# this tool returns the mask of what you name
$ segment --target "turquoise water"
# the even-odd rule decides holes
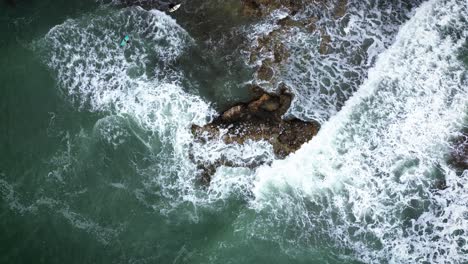
[[[226,146],[221,141],[203,146],[192,144],[190,125],[209,122],[219,110],[237,101],[249,99],[248,84],[254,82],[253,71],[244,60],[243,45],[252,45],[252,35],[262,35],[277,18],[247,19],[241,16],[238,1],[193,1],[171,16],[155,10],[147,11],[134,6],[113,5],[90,1],[19,1],[15,8],[0,2],[0,27],[5,36],[0,41],[0,101],[0,263],[416,263],[467,263],[467,170],[449,165],[450,143],[466,125],[467,85],[466,48],[468,7],[464,1],[415,1],[413,6],[389,0],[394,12],[386,12],[386,4],[370,4],[362,7],[360,1],[349,1],[349,16],[339,23],[326,23],[325,10],[322,21],[341,46],[325,57],[315,57],[316,37],[300,32],[287,44],[296,49],[287,68],[280,71],[298,97],[291,113],[304,118],[324,118],[320,135],[284,161],[274,159],[271,146],[263,142],[252,142],[244,146]],[[223,154],[239,161],[252,157],[273,162],[256,170],[245,168],[219,168],[210,186],[200,186],[192,158],[207,162]],[[334,75],[332,92],[326,91],[314,101],[315,87],[305,92],[305,86]],[[371,48],[341,49],[362,41],[359,37],[374,38]],[[131,43],[124,49],[119,47],[120,39],[130,33]],[[434,187],[443,178],[449,188],[438,190]],[[370,8],[367,17],[358,12],[360,8]],[[352,59],[357,56],[368,56],[368,62]],[[336,76],[342,74],[355,74],[349,79]],[[377,28],[379,18],[388,23]]]

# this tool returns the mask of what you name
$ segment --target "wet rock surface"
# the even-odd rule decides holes
[[[454,140],[450,158],[449,161],[457,170],[461,175],[465,170],[468,170],[468,129],[466,129]]]
[[[277,94],[272,94],[264,92],[259,87],[255,87],[256,98],[250,102],[237,104],[222,113],[212,122],[204,126],[193,125],[191,129],[196,141],[203,143],[220,138],[225,144],[244,144],[247,140],[258,141],[263,140],[269,142],[273,147],[276,158],[283,158],[299,149],[302,145],[310,140],[317,134],[319,127],[317,123],[313,122],[307,122],[297,119],[292,119],[286,120],[281,118],[291,105],[292,95],[284,88]],[[229,166],[234,167],[241,166],[253,168],[262,164],[262,161],[255,161],[245,164],[235,164],[225,157],[209,164],[198,162],[198,168],[201,172],[201,179],[203,183],[209,183],[211,176],[216,172],[216,168],[220,166]]]
[[[224,144],[243,144],[249,141],[266,141],[270,143],[277,158],[283,158],[299,149],[301,145],[309,141],[320,130],[317,122],[307,122],[297,119],[283,119],[291,105],[293,96],[283,82],[281,74],[283,68],[290,62],[289,58],[293,51],[283,43],[285,37],[293,37],[298,31],[318,35],[317,51],[321,54],[329,53],[333,40],[326,30],[316,24],[320,18],[303,11],[310,5],[317,5],[330,10],[334,19],[339,19],[345,16],[347,8],[347,0],[332,1],[322,0],[304,0],[300,1],[280,0],[241,0],[240,14],[251,20],[271,20],[271,16],[279,11],[281,15],[273,20],[273,29],[267,33],[255,36],[254,43],[246,42],[243,48],[254,71],[253,81],[254,99],[248,102],[236,103],[226,109],[212,122],[202,127],[193,125],[191,129],[196,142],[207,145],[211,141],[221,140]],[[254,160],[237,164],[229,157],[222,156],[214,161],[207,162],[193,158],[201,174],[201,181],[207,185],[210,181],[219,166],[242,167],[254,168],[268,161]]]
[[[275,10],[280,10],[284,13],[284,17],[277,20],[276,27],[266,35],[258,36],[254,45],[248,48],[247,52],[250,56],[249,60],[251,64],[256,65],[256,76],[258,85],[265,85],[270,88],[278,85],[282,80],[277,76],[275,76],[275,72],[280,72],[289,57],[290,52],[283,42],[282,37],[287,36],[293,38],[296,31],[304,31],[312,34],[316,34],[319,39],[318,52],[323,55],[328,54],[333,40],[324,28],[320,28],[315,24],[319,19],[318,17],[304,13],[297,15],[299,11],[305,10],[308,5],[317,5],[324,9],[331,8],[332,19],[339,19],[345,16],[348,4],[347,0],[330,1],[324,0],[304,0],[300,1],[278,0],[243,0],[243,14],[247,16],[258,18],[264,18],[270,16]]]
[[[286,8],[293,13],[295,13],[306,5],[312,3],[318,3],[324,1],[305,0],[301,1],[281,0],[242,0],[244,7],[243,11],[245,15],[265,16],[276,10],[280,8]]]

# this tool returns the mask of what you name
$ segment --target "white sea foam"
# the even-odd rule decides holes
[[[368,263],[374,262],[405,263],[427,262],[434,263],[466,263],[468,259],[466,237],[468,230],[468,193],[465,188],[468,183],[467,170],[460,176],[445,162],[445,156],[450,150],[449,138],[462,128],[463,113],[467,112],[468,87],[466,70],[457,59],[457,52],[468,36],[467,24],[468,8],[466,1],[448,0],[433,1],[422,4],[408,23],[401,27],[395,43],[379,57],[374,68],[369,71],[368,78],[338,114],[325,123],[317,136],[293,155],[258,170],[254,191],[256,199],[251,205],[258,210],[271,210],[275,215],[273,221],[293,222],[301,226],[301,236],[311,239],[321,233],[331,237],[337,245],[353,249],[357,258]],[[436,189],[435,185],[441,174],[445,177],[447,188],[443,190]]]
[[[309,28],[285,27],[278,36],[268,36],[270,32],[278,28],[278,20],[286,16],[284,12],[277,12],[258,24],[247,27],[248,37],[254,46],[258,45],[258,38],[276,38],[286,47],[287,53],[283,62],[275,70],[275,75],[271,84],[258,81],[266,89],[275,89],[281,81],[285,83],[296,95],[288,114],[302,119],[318,121],[322,123],[337,112],[367,76],[367,71],[374,63],[376,56],[384,50],[392,43],[400,25],[410,17],[413,6],[418,6],[422,1],[418,0],[408,1],[371,1],[349,0],[346,5],[346,15],[340,19],[335,16],[335,10],[342,1],[327,1],[323,3],[311,3],[306,8],[291,16],[293,20],[310,23],[311,18],[315,18],[314,26],[316,31],[310,32]],[[322,40],[325,36],[329,36],[331,41],[328,45],[328,50],[324,55],[318,51]],[[265,48],[261,53],[260,59],[273,58],[273,51],[269,51]],[[253,63],[258,66],[259,61]]]
[[[29,214],[36,214],[41,210],[51,210],[66,218],[74,227],[81,229],[90,234],[94,235],[100,243],[107,244],[116,237],[121,230],[119,228],[115,229],[108,227],[104,227],[81,215],[72,211],[71,210],[68,205],[53,199],[45,197],[40,198],[29,204],[21,198],[19,194],[15,191],[13,186],[3,179],[0,179],[0,195],[7,203],[10,209],[22,215]]]
[[[463,27],[460,17],[467,16],[466,5],[452,1],[432,1],[422,6],[409,23],[402,27],[394,45],[381,56],[364,84],[340,112],[324,125],[316,138],[284,161],[275,161],[271,167],[262,167],[256,175],[253,208],[273,210],[272,221],[285,225],[293,224],[301,229],[299,239],[324,232],[337,244],[353,249],[359,259],[368,262],[408,263],[426,260],[436,262],[468,262],[462,253],[468,251],[466,242],[461,242],[468,232],[466,214],[468,195],[463,188],[467,183],[468,173],[458,176],[445,164],[443,155],[448,151],[448,137],[460,127],[460,113],[466,110],[466,73],[457,62],[456,51],[462,42],[438,34],[445,27]],[[173,19],[160,12],[131,8],[118,11],[102,10],[86,17],[67,21],[51,30],[43,41],[44,59],[55,72],[64,93],[82,109],[132,118],[145,130],[162,142],[163,146],[153,146],[149,140],[144,142],[156,156],[154,166],[142,169],[141,173],[152,175],[152,183],[163,188],[157,193],[169,198],[169,207],[182,201],[204,202],[226,198],[234,191],[246,195],[252,184],[248,169],[223,167],[218,170],[209,189],[197,192],[194,185],[196,167],[188,156],[191,139],[190,124],[205,124],[215,114],[211,106],[196,95],[187,93],[181,85],[182,74],[171,69],[170,63],[183,53],[185,47],[193,45],[191,38]],[[227,155],[239,163],[260,157],[267,162],[272,161],[271,147],[264,142],[227,146],[220,142],[196,147],[195,159],[211,162]],[[311,96],[297,88],[296,112],[298,116],[326,120],[339,104],[333,94],[324,101],[332,108],[317,108],[310,104]],[[105,123],[113,118],[104,118],[94,129],[112,145],[121,144],[121,130]],[[363,42],[359,32],[367,15],[356,11],[345,28],[346,38],[353,39],[353,30],[357,30],[355,42]],[[74,213],[67,213],[68,207],[62,206],[58,209],[68,220],[93,233],[93,221],[84,221]],[[443,190],[430,190],[434,171],[441,171],[449,188]],[[370,56],[365,65],[373,64],[371,57],[391,42],[391,38],[374,42],[367,51]],[[125,34],[131,34],[130,46],[122,49],[118,43]],[[5,197],[12,193],[12,188],[2,183],[1,194]],[[339,67],[342,61],[329,56],[330,66]],[[137,199],[146,203],[144,191],[136,190]],[[340,78],[342,71],[331,70],[330,78]],[[309,61],[302,60],[307,70],[315,67]],[[105,227],[104,241],[113,236]],[[147,204],[155,210],[165,211],[159,205]],[[366,26],[372,29],[380,18],[377,14],[375,21]],[[298,60],[303,54],[292,54],[291,59]],[[301,76],[315,80],[314,74]],[[290,72],[292,78],[301,72]],[[64,164],[73,157],[65,156]],[[383,33],[376,29],[375,36]]]
[[[203,191],[196,191],[197,168],[188,155],[191,150],[198,161],[209,162],[222,154],[238,160],[237,164],[265,156],[271,162],[273,154],[271,148],[266,147],[264,142],[251,142],[244,145],[235,145],[229,146],[220,141],[204,146],[195,144],[190,148],[193,137],[190,130],[192,124],[203,125],[217,114],[211,105],[196,94],[190,93],[182,85],[183,73],[176,70],[171,64],[185,52],[194,42],[186,31],[179,26],[176,21],[164,13],[155,10],[146,11],[136,6],[120,10],[104,8],[79,19],[71,19],[51,30],[40,44],[44,61],[56,74],[61,89],[79,108],[84,110],[112,114],[96,122],[93,134],[115,148],[126,141],[129,136],[139,136],[120,123],[130,118],[150,136],[137,138],[153,153],[154,164],[147,168],[139,168],[139,172],[151,178],[146,184],[160,186],[159,194],[168,199],[171,206],[187,200],[203,203],[225,196],[233,190],[223,185],[214,185],[210,187],[212,195],[208,195]],[[126,35],[130,35],[130,43],[125,47],[120,46],[120,40]],[[239,186],[245,186],[244,180],[239,177]]]
[[[27,206],[21,203],[20,199],[17,192],[15,192],[14,187],[6,181],[2,179],[0,179],[0,194],[2,198],[2,199],[6,201],[10,209],[22,214],[29,212],[35,212],[37,211],[37,207],[33,205],[29,206]],[[1,175],[2,177],[3,179],[3,175]]]

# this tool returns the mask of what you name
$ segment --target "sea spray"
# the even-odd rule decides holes
[[[119,10],[105,8],[78,19],[71,19],[53,28],[38,45],[39,52],[44,61],[54,72],[64,96],[80,109],[107,115],[96,122],[92,133],[84,137],[90,136],[110,145],[117,151],[124,149],[130,137],[135,137],[150,153],[144,158],[152,160],[151,164],[137,168],[138,174],[144,177],[145,191],[136,194],[144,204],[161,212],[171,210],[181,203],[188,201],[200,206],[229,197],[233,192],[242,194],[247,198],[251,188],[252,178],[242,174],[249,171],[241,168],[237,177],[231,179],[231,184],[219,183],[223,176],[206,190],[201,190],[198,186],[199,174],[193,160],[208,162],[215,157],[225,156],[231,158],[241,167],[252,159],[273,160],[273,153],[268,143],[250,141],[243,145],[227,145],[221,141],[204,146],[194,143],[190,128],[192,124],[203,125],[217,115],[213,107],[188,86],[184,71],[178,71],[176,62],[188,49],[196,44],[189,34],[177,24],[175,20],[162,12],[155,10],[147,11],[135,6]],[[164,206],[147,203],[141,193],[150,193],[152,189],[166,201]],[[120,38],[127,34],[131,34],[131,42],[125,47],[118,46]],[[221,170],[219,174],[224,175],[225,170]],[[94,139],[89,142],[98,142]]]
[[[294,12],[282,9],[274,11],[261,21],[256,24],[246,26],[245,31],[247,36],[251,43],[247,52],[247,62],[253,59],[252,66],[260,66],[262,62],[278,60],[277,53],[281,54],[282,61],[274,69],[273,79],[266,82],[258,79],[254,81],[266,89],[275,90],[282,82],[296,95],[287,116],[292,116],[306,120],[315,120],[322,123],[338,112],[349,97],[355,92],[367,75],[368,69],[374,65],[376,56],[386,49],[393,42],[400,25],[406,21],[412,15],[414,7],[418,6],[422,1],[418,0],[406,1],[397,0],[387,1],[350,1],[325,1],[306,4],[305,0],[297,5],[304,7]],[[336,9],[346,10],[342,17],[336,15]]]
[[[72,102],[77,108],[67,108],[71,115],[55,108],[50,121],[50,133],[57,138],[55,155],[36,155],[37,141],[25,141],[31,148],[19,147],[12,156],[19,161],[6,173],[0,172],[0,194],[5,214],[1,223],[5,243],[3,249],[10,257],[31,260],[53,256],[59,262],[73,262],[76,256],[82,262],[95,262],[97,256],[105,262],[157,263],[338,263],[358,261],[383,263],[436,262],[464,263],[466,250],[466,173],[457,175],[444,163],[444,155],[450,152],[450,135],[461,127],[458,118],[465,109],[461,106],[466,95],[466,71],[462,71],[455,55],[467,24],[460,22],[466,15],[461,1],[440,1],[424,5],[409,24],[403,27],[396,43],[379,61],[366,82],[343,110],[328,123],[324,117],[324,129],[318,137],[284,162],[275,161],[272,168],[262,168],[256,176],[251,169],[219,167],[209,187],[196,185],[196,168],[188,154],[192,140],[189,129],[192,123],[203,124],[215,114],[210,104],[201,98],[176,63],[194,41],[174,20],[157,11],[145,11],[138,8],[103,8],[66,22],[52,29],[35,50],[50,68],[63,94],[63,105]],[[385,45],[376,44],[374,52],[378,53],[391,43],[400,22],[413,15],[402,2],[373,1],[394,10],[355,13],[350,32],[365,27],[367,19],[374,19],[368,26],[378,38],[385,38]],[[270,146],[264,142],[227,146],[220,142],[203,147],[192,146],[198,159],[208,161],[227,155],[240,164],[259,155],[268,162],[273,161]],[[303,99],[303,110],[295,109],[310,118],[318,110],[307,105],[312,98],[297,92],[297,107]],[[118,47],[121,37],[135,31],[129,46],[124,49]],[[398,20],[390,20],[374,14],[397,11]],[[300,51],[291,58],[309,64]],[[32,151],[33,155],[15,156],[24,149]],[[379,27],[379,20],[386,21],[383,25],[393,30],[387,31]],[[253,211],[245,205],[251,198]],[[350,7],[359,1],[349,1]],[[342,21],[346,25],[346,14]]]
[[[287,224],[302,223],[299,228],[306,240],[322,235],[328,236],[340,247],[353,249],[357,258],[365,262],[375,262],[406,263],[423,261],[432,262],[463,263],[467,261],[467,245],[461,241],[468,230],[468,224],[466,219],[468,194],[463,188],[468,182],[467,172],[460,176],[444,161],[449,149],[449,138],[461,128],[468,97],[467,71],[456,57],[468,34],[467,27],[468,6],[462,1],[429,1],[418,8],[414,16],[401,28],[394,44],[377,59],[376,66],[368,72],[368,78],[338,114],[325,123],[317,137],[297,152],[283,161],[275,161],[271,167],[262,167],[257,173],[254,194],[256,199],[251,205],[258,210],[272,212],[274,219],[265,221],[282,221]],[[435,185],[436,173],[444,175],[448,187],[439,191]]]

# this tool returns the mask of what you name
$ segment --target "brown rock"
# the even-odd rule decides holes
[[[294,37],[295,32],[315,32],[319,30],[321,37],[319,48],[319,54],[326,54],[330,52],[332,39],[325,29],[317,28],[318,17],[312,16],[295,16],[295,14],[307,5],[319,5],[325,8],[334,7],[332,16],[337,20],[346,14],[347,0],[337,0],[332,3],[328,0],[303,0],[299,1],[287,0],[241,0],[243,13],[253,19],[257,19],[267,16],[280,8],[286,9],[289,14],[284,18],[277,21],[278,27],[266,35],[260,35],[252,44],[247,47],[252,65],[261,65],[257,69],[254,83],[272,89],[278,88],[279,94],[266,93],[259,86],[253,86],[252,91],[255,96],[250,102],[238,104],[228,109],[211,123],[191,130],[196,140],[206,141],[220,137],[227,144],[243,144],[248,140],[265,140],[272,144],[275,155],[279,158],[283,158],[297,150],[316,135],[320,126],[314,122],[307,122],[296,119],[285,120],[281,119],[291,106],[293,95],[289,93],[286,86],[281,82],[280,75],[290,55],[287,45],[283,44],[282,40],[289,37]],[[202,180],[205,184],[209,183],[211,176],[216,170],[218,166],[247,166],[243,164],[235,164],[224,157],[211,164],[201,164]],[[261,165],[261,161],[246,165],[252,168]]]
[[[245,106],[243,105],[238,105],[229,109],[222,114],[222,119],[225,121],[235,121],[241,119],[244,114]]]
[[[265,63],[264,62],[257,72],[257,77],[261,80],[268,81],[272,79],[274,74],[273,69],[270,67],[265,65]]]
[[[343,17],[345,15],[347,8],[347,0],[338,0],[337,4],[334,11],[334,15],[335,19],[337,19]]]
[[[288,109],[291,103],[292,97],[283,83],[280,90],[280,94],[269,94],[264,92],[257,98],[246,104],[240,104],[229,109],[211,123],[202,127],[196,126],[192,126],[192,131],[196,140],[203,143],[209,140],[219,137],[221,129],[228,130],[226,134],[222,135],[222,140],[227,144],[237,143],[242,144],[247,140],[255,140],[253,141],[266,140],[272,144],[275,155],[279,158],[283,158],[300,148],[301,145],[311,140],[313,136],[317,134],[319,126],[313,122],[306,122],[298,119],[286,120],[280,118]],[[206,184],[219,166],[245,166],[245,164],[239,165],[234,164],[224,157],[213,164],[199,164],[201,171],[201,181]],[[247,167],[253,168],[262,164],[261,162],[254,162]]]
[[[261,95],[259,99],[255,100],[248,104],[248,109],[253,113],[258,111],[261,106],[271,98],[269,94],[263,93],[265,94]]]
[[[301,21],[293,20],[290,16],[286,16],[285,18],[278,20],[277,24],[283,27],[299,27],[303,26],[303,22],[302,24]]]
[[[307,19],[304,24],[305,24],[307,31],[312,32],[316,31],[316,23],[318,20],[318,18],[316,17],[311,17]]]
[[[260,4],[256,2],[258,1],[252,0],[242,0],[243,7],[243,11],[244,15],[249,16],[259,16],[262,14],[261,11]]]
[[[466,170],[468,170],[468,129],[466,129],[453,141],[452,146],[451,156],[449,160],[450,164],[451,164],[461,173]]]
[[[287,50],[284,45],[285,44],[279,43],[277,43],[274,48],[274,62],[276,63],[280,63],[285,60],[288,56],[288,54]]]
[[[319,53],[322,54],[327,54],[329,49],[329,45],[331,42],[331,37],[328,35],[322,30],[321,33],[322,31],[321,41],[319,49]]]
[[[280,105],[280,101],[279,98],[275,97],[276,98],[271,98],[271,99],[263,103],[260,107],[264,110],[268,111],[269,112],[273,112],[279,109]]]

